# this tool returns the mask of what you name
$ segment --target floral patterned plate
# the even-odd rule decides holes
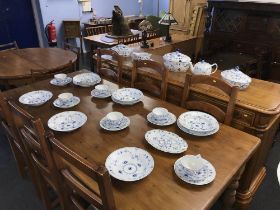
[[[106,160],[105,165],[111,176],[112,176],[117,179],[128,182],[140,180],[144,178],[149,175],[152,171],[154,167],[154,160],[152,156],[146,151],[142,149],[135,147],[125,147],[117,150],[113,152],[108,156]]]
[[[187,150],[188,146],[188,145],[185,140],[176,134],[174,133],[163,130],[158,129],[154,129],[147,132],[146,131],[145,138],[149,144],[153,146],[155,148],[161,151],[170,153],[175,154],[181,153]]]
[[[51,117],[48,121],[48,127],[53,130],[55,131],[68,132],[75,130],[79,128],[85,124],[87,120],[87,116],[84,113],[76,111],[66,111],[57,114]]]
[[[101,82],[101,79],[99,75],[94,73],[81,73],[83,74],[79,74],[73,77],[73,83],[76,85],[83,87],[88,87],[93,86]]]
[[[49,91],[43,90],[39,90],[37,91],[32,91],[24,94],[19,98],[19,102],[26,105],[35,106],[39,106],[45,103],[52,98],[53,94]]]

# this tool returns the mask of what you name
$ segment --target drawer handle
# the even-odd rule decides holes
[[[242,115],[245,117],[248,117],[248,115],[246,114]]]
[[[213,80],[214,83],[216,83],[216,80]]]

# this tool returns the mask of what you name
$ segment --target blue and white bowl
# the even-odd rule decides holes
[[[112,93],[112,100],[117,103],[124,105],[132,105],[141,101],[144,95],[143,95],[142,91],[139,90],[134,88],[122,88],[117,90]]]

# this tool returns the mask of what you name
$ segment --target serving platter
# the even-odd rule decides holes
[[[105,165],[111,176],[119,180],[130,182],[135,181],[141,180],[142,179],[149,175],[152,171],[154,167],[154,160],[152,156],[146,151],[140,148],[134,147],[125,147],[117,150],[113,152],[108,156],[106,160]]]
[[[45,103],[52,98],[53,94],[49,91],[43,90],[36,90],[38,91],[33,91],[26,93],[19,97],[19,102],[26,105],[33,106],[39,106]]]
[[[158,129],[154,129],[147,132],[146,131],[145,137],[146,141],[152,146],[157,149],[161,151],[174,154],[178,154],[186,151],[188,147],[188,145],[186,141],[182,138],[176,134],[174,133],[163,130]]]
[[[79,128],[85,124],[87,120],[87,116],[84,113],[76,111],[66,111],[57,114],[51,117],[48,121],[48,127],[54,131],[67,132],[73,131]]]

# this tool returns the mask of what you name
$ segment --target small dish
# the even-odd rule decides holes
[[[59,99],[56,99],[53,103],[54,106],[58,108],[62,108],[64,109],[71,108],[79,104],[80,102],[80,98],[75,96],[73,96],[70,101],[65,102]]]

